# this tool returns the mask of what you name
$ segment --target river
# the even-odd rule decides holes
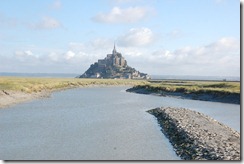
[[[5,160],[179,160],[167,138],[162,134],[155,118],[146,112],[147,110],[162,106],[183,107],[195,110],[204,113],[229,126],[240,132],[240,105],[211,102],[192,100],[179,99],[170,97],[163,97],[130,93],[124,91],[129,87],[91,87],[66,90],[53,93],[51,97],[32,101],[0,110],[0,159]]]

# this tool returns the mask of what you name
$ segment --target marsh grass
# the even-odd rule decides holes
[[[206,81],[177,81],[171,80],[173,81],[150,81],[149,84],[139,85],[136,87],[141,87],[154,92],[166,91],[167,92],[173,92],[192,93],[204,93],[223,94],[240,94],[240,82],[226,82]]]
[[[25,92],[27,93],[40,92],[44,90],[55,90],[68,88],[79,87],[89,86],[96,85],[128,85],[132,86],[137,85],[142,85],[147,84],[147,81],[143,80],[139,80],[121,79],[88,79],[68,78],[33,78],[13,77],[0,77],[0,90],[9,90]]]
[[[122,79],[96,79],[62,78],[35,78],[13,77],[0,77],[0,90],[9,90],[25,92],[27,93],[40,92],[44,90],[55,90],[69,88],[90,86],[99,85],[125,85],[145,88],[154,92],[166,91],[171,92],[195,93],[213,93],[226,94],[235,93],[240,94],[240,82],[225,82],[203,81],[187,81],[173,80],[151,81],[142,80]]]

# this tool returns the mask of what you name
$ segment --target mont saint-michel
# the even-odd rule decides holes
[[[134,68],[131,67],[127,65],[127,62],[121,53],[117,52],[115,45],[114,46],[112,53],[113,54],[107,54],[107,55],[104,59],[100,59],[89,67],[89,68],[85,73],[78,77],[81,78],[112,78],[131,79],[150,79],[150,77],[148,74],[139,72]]]

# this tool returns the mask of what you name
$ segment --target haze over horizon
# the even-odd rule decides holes
[[[206,0],[202,1],[190,0],[107,0],[81,1],[55,0],[36,1],[26,0],[20,1],[14,0],[0,1],[0,72],[41,73],[72,73],[83,74],[89,67],[93,63],[111,53],[115,41],[117,51],[121,53],[127,61],[129,66],[133,67],[140,71],[153,75],[191,75],[214,76],[240,76],[240,0]]]

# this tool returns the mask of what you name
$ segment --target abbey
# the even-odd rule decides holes
[[[78,77],[81,78],[113,78],[132,79],[148,79],[151,77],[150,76],[144,73],[142,73],[131,67],[127,65],[127,61],[124,58],[121,53],[117,52],[116,49],[115,44],[113,49],[112,54],[107,54],[107,56],[103,59],[99,59],[98,62],[96,62],[90,66],[90,67],[85,73]]]
[[[126,67],[127,65],[127,63],[125,59],[123,58],[125,57],[122,57],[121,53],[117,52],[114,44],[114,50],[113,48],[112,54],[108,54],[106,58],[104,59],[98,60],[98,66],[102,68],[103,67],[109,66],[110,65],[122,67]]]

